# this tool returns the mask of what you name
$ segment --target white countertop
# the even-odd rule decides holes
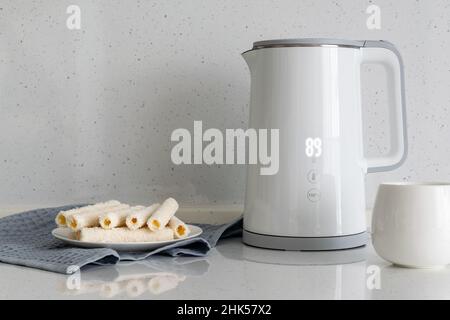
[[[240,238],[222,240],[205,258],[193,258],[183,257],[175,258],[156,256],[145,262],[121,263],[115,266],[98,267],[94,266],[70,276],[0,263],[0,299],[112,299],[121,298],[156,299],[450,299],[450,268],[434,270],[409,269],[394,267],[377,256],[370,245],[364,248],[330,252],[290,252],[260,249],[243,245]],[[373,271],[379,271],[380,289],[374,288]]]

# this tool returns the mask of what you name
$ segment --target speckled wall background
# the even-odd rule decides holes
[[[386,180],[450,180],[450,2],[446,0],[434,1],[289,0],[275,1],[264,0],[114,1],[10,1],[0,0],[0,205],[67,203],[114,198],[126,201],[147,202],[171,194],[185,205],[200,206],[242,204],[245,179],[243,166],[173,166],[170,160],[170,134],[176,127],[192,128],[194,120],[203,120],[204,127],[229,128],[247,127],[249,75],[240,53],[250,48],[253,41],[274,38],[305,37],[329,37],[390,40],[399,48],[405,60],[410,154],[404,166],[396,171],[367,176],[368,207],[372,204],[378,182]],[[378,154],[389,147],[384,92],[375,68],[367,68],[368,85],[364,87],[367,153]],[[381,30],[368,30],[366,9],[373,2],[381,8]],[[81,30],[68,30],[66,9],[71,3],[81,7]]]

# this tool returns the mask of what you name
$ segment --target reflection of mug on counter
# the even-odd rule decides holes
[[[382,283],[379,289],[367,291],[367,299],[397,300],[396,299],[408,300],[439,299],[450,299],[450,292],[448,288],[450,287],[450,268],[445,268],[431,271],[427,269],[412,269],[398,268],[392,265],[385,265],[380,270],[379,276]],[[409,284],[407,290],[405,290],[405,283]]]

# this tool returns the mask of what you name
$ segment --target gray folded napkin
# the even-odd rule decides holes
[[[157,253],[173,256],[204,256],[216,245],[219,239],[234,236],[242,235],[242,219],[238,218],[227,224],[219,225],[195,224],[203,229],[203,233],[198,237],[177,242],[151,251],[129,252],[116,251],[112,249],[104,248],[91,249],[72,247],[53,237],[50,232],[56,227],[54,220],[57,213],[62,210],[68,210],[78,205],[71,205],[62,207],[38,209],[12,215],[0,219],[0,262],[25,266],[59,273],[70,274],[89,264],[98,264],[102,265],[115,264],[119,261],[128,260],[136,261],[145,259]]]

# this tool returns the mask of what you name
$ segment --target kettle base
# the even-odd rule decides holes
[[[367,244],[368,238],[367,232],[342,236],[322,237],[302,237],[280,236],[267,235],[251,232],[244,229],[243,232],[243,242],[248,245],[262,248],[295,251],[319,251],[338,250],[354,248],[363,246]]]

